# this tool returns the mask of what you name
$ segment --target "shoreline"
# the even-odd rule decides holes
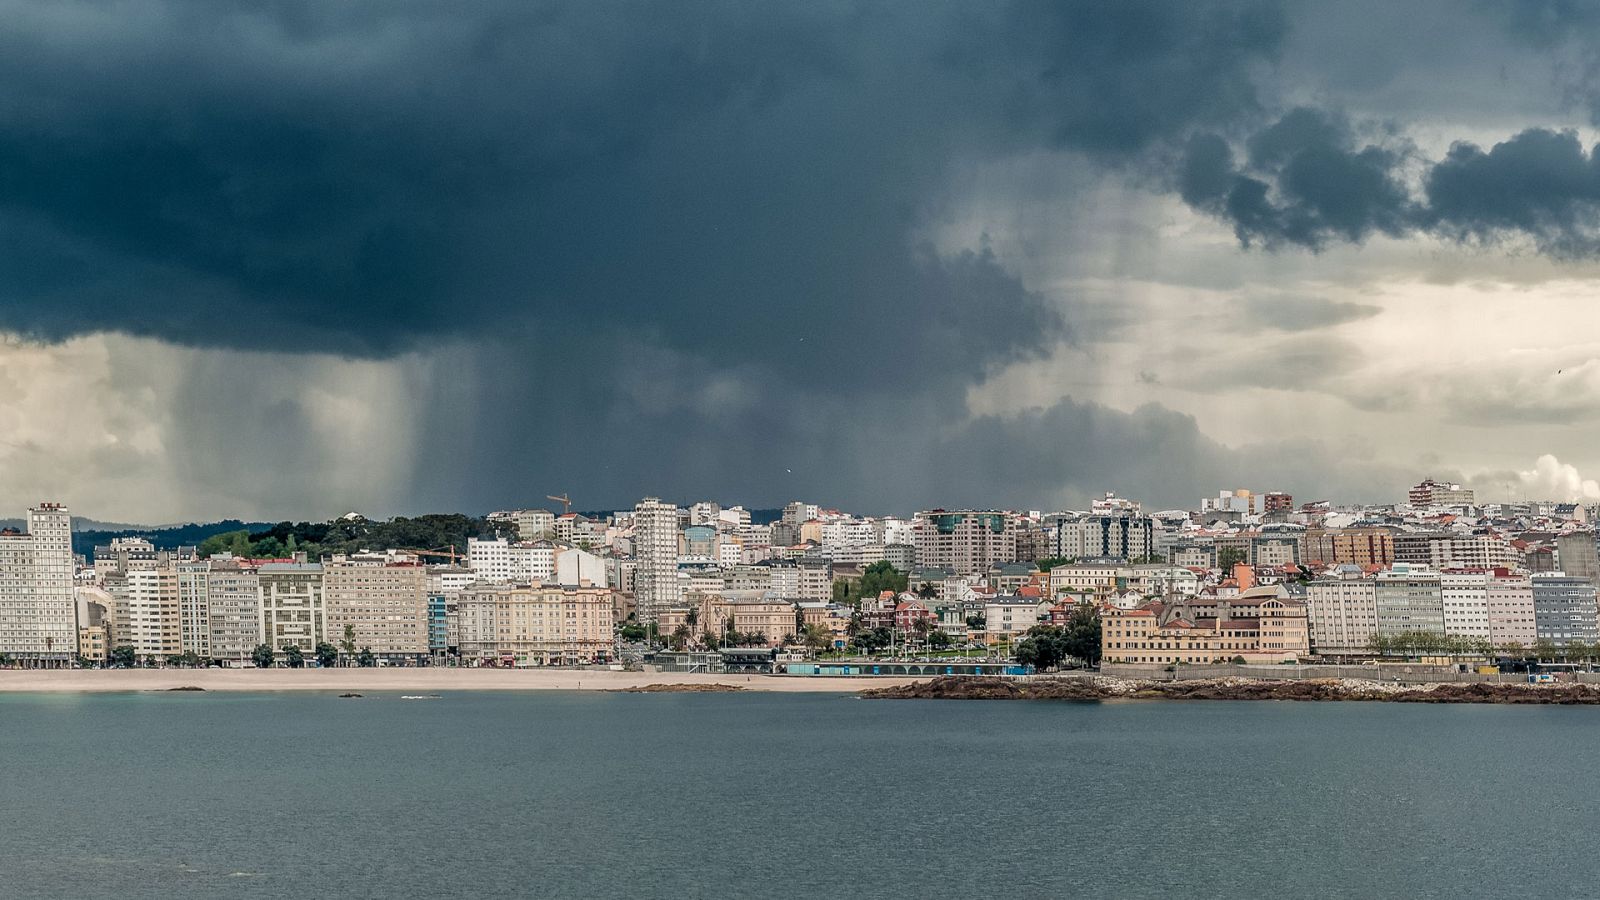
[[[1466,683],[1444,682],[1399,684],[1353,679],[1276,680],[1241,678],[1198,679],[1175,682],[1120,678],[1112,676],[1084,676],[1023,681],[965,676],[941,676],[915,684],[874,686],[860,692],[864,699],[934,699],[1091,702],[1112,701],[1268,701],[1428,703],[1433,704],[1600,705],[1600,686],[1585,684]]]
[[[209,692],[350,691],[569,691],[634,692],[657,685],[678,688],[667,692],[702,692],[711,685],[735,686],[746,692],[823,693],[857,693],[869,688],[905,686],[927,678],[880,676],[794,676],[761,674],[637,672],[579,669],[495,669],[423,667],[419,668],[249,669],[94,669],[58,670],[30,669],[0,670],[0,695],[14,693],[94,693],[168,691],[191,686]]]

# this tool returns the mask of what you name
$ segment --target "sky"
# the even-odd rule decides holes
[[[231,0],[0,1],[0,416],[0,489],[14,509],[52,498],[98,520],[313,519],[545,505],[544,495],[569,493],[578,509],[624,508],[646,495],[771,507],[795,498],[870,514],[936,507],[1076,508],[1107,490],[1167,509],[1237,486],[1342,502],[1391,502],[1424,476],[1465,481],[1489,499],[1600,499],[1600,314],[1592,310],[1600,250],[1600,11],[1572,2],[780,2],[235,2]]]

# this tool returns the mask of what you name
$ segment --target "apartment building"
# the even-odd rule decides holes
[[[349,631],[356,646],[390,660],[421,660],[429,655],[427,571],[421,564],[389,562],[383,556],[337,556],[324,564],[324,604],[329,642],[338,645]]]
[[[107,578],[106,586],[113,598],[112,621],[112,636],[116,647],[132,647],[138,657],[159,659],[184,652],[176,565],[170,561],[164,561],[155,568],[137,568],[124,574]]]
[[[1498,649],[1532,647],[1537,639],[1536,616],[1531,577],[1524,573],[1513,574],[1503,568],[1491,571],[1486,587],[1491,644]]]
[[[455,633],[458,653],[464,662],[502,666],[572,665],[605,662],[613,656],[613,594],[607,588],[573,588],[543,585],[474,586],[456,597]]]
[[[1391,569],[1378,574],[1375,579],[1375,600],[1379,635],[1388,637],[1410,632],[1444,633],[1444,612],[1440,574],[1422,567],[1397,562]]]
[[[70,516],[65,506],[47,502],[27,510],[27,532],[20,533],[10,531],[0,532],[0,652],[24,665],[57,666],[66,665],[78,648],[78,628],[74,587]]]
[[[1364,569],[1375,567],[1388,567],[1395,559],[1393,534],[1389,529],[1373,527],[1354,527],[1339,529],[1308,529],[1303,536],[1301,554],[1304,560],[1332,566],[1348,564]]]
[[[1592,645],[1600,640],[1600,610],[1597,610],[1595,585],[1590,579],[1569,575],[1563,572],[1533,573],[1531,579],[1536,631],[1536,640],[1551,642],[1559,646],[1580,643]]]
[[[1448,569],[1440,573],[1444,633],[1451,635],[1486,640],[1491,639],[1488,591],[1490,572],[1486,569]]]
[[[995,563],[1016,561],[1016,528],[1011,515],[998,511],[961,510],[957,511],[933,510],[918,513],[914,529],[914,541],[918,565],[925,567],[944,567],[963,575],[986,572]]]
[[[250,562],[227,557],[210,558],[206,574],[207,616],[209,657],[234,665],[242,666],[255,646],[262,642],[260,616],[260,589],[256,566]]]
[[[318,563],[274,563],[262,564],[257,571],[259,622],[258,642],[267,644],[279,651],[293,644],[308,654],[314,652],[316,643],[331,642],[327,625],[322,565]]]
[[[683,597],[678,575],[679,537],[679,509],[650,496],[637,504],[634,511],[634,541],[637,566],[634,575],[637,617],[640,622],[652,622],[656,620],[658,610],[678,605]]]

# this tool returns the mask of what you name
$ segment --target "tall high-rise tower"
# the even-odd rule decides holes
[[[637,615],[640,622],[652,622],[657,619],[658,611],[677,604],[683,598],[678,579],[679,529],[679,511],[674,505],[662,502],[658,498],[648,497],[636,505],[634,513],[634,535],[635,551],[638,561],[635,579]]]
[[[0,533],[0,651],[22,662],[44,665],[63,664],[71,659],[77,650],[76,602],[74,593],[70,517],[66,507],[56,503],[42,503],[28,511],[28,530],[26,534]]]

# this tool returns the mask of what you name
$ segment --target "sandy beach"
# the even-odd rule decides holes
[[[567,669],[373,668],[309,669],[0,670],[0,692],[82,692],[161,691],[181,687],[198,687],[208,691],[399,691],[408,692],[554,690],[616,690],[660,684],[724,684],[751,691],[814,692],[855,692],[865,688],[903,685],[926,679],[882,677],[817,677],[729,674],[699,674]]]

